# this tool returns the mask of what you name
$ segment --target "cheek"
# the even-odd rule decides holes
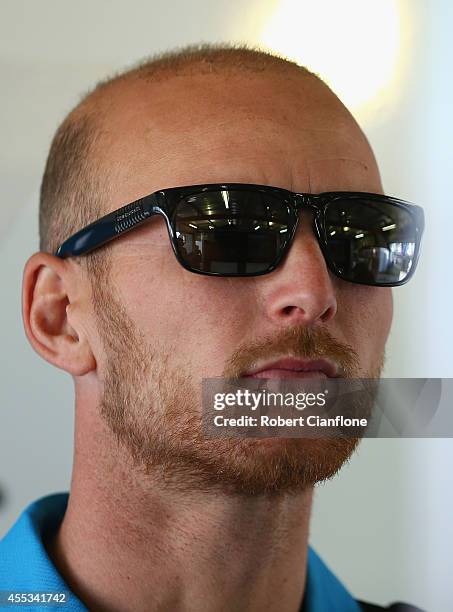
[[[160,254],[154,251],[153,265],[143,265],[143,255],[132,251],[122,256],[121,267],[115,280],[120,299],[133,323],[144,335],[150,347],[160,354],[169,356],[172,367],[180,367],[189,373],[202,372],[204,376],[218,376],[222,370],[226,359],[242,340],[253,319],[253,288],[247,287],[247,300],[244,295],[245,290],[237,280],[204,276],[188,272],[180,266],[170,248],[162,246]]]
[[[337,315],[339,326],[345,333],[345,339],[359,354],[362,368],[367,368],[379,362],[382,357],[390,330],[393,314],[393,297],[391,288],[378,288],[348,284],[348,287],[341,291],[338,300],[338,310]]]

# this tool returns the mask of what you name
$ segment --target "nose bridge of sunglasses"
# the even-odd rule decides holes
[[[294,251],[294,246],[297,244],[296,250],[304,249],[313,241],[320,247],[319,238],[319,233],[316,220],[318,209],[316,201],[316,197],[309,194],[304,194],[294,193],[293,200],[294,209],[296,213],[295,224],[291,239],[288,245],[288,249]]]
[[[295,194],[294,202],[297,214],[297,233],[305,233],[312,228],[314,229],[314,221],[317,208],[312,198],[304,194]]]

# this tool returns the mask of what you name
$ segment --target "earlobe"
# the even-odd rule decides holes
[[[74,280],[74,274],[63,261],[50,254],[39,252],[31,256],[25,266],[23,276],[22,303],[22,315],[27,338],[36,352],[49,362],[75,376],[81,376],[96,368],[96,363],[88,337],[83,328],[78,328],[69,322],[68,312],[75,309],[71,303]],[[73,320],[77,319],[73,312]]]

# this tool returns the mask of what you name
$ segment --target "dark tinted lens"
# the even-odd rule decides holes
[[[356,198],[358,199],[338,199],[330,203],[325,210],[326,237],[329,255],[333,265],[342,278],[363,283],[378,284],[386,284],[404,281],[413,267],[417,236],[415,221],[412,214],[403,207],[384,201]]]
[[[178,204],[173,222],[179,256],[193,269],[204,272],[231,275],[241,275],[263,273],[275,264],[287,242],[290,231],[291,215],[288,203],[285,198],[271,192],[246,190],[221,190],[205,192],[188,196]]]

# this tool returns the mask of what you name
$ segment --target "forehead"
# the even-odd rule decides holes
[[[154,82],[136,81],[117,84],[103,93],[99,103],[102,131],[101,164],[112,174],[116,206],[161,188],[211,182],[243,182],[268,184],[298,190],[320,191],[338,189],[378,191],[380,187],[379,175],[372,152],[363,134],[348,111],[324,84],[310,76],[269,74],[203,74],[178,76]]]

